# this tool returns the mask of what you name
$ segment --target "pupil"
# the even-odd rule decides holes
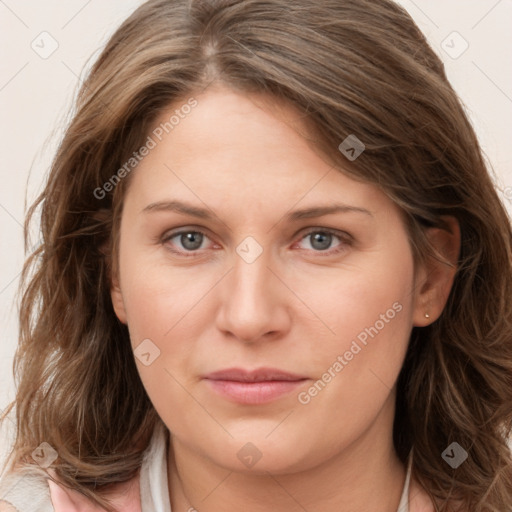
[[[324,250],[322,249],[327,249],[330,245],[333,236],[327,233],[322,233],[320,232],[313,235],[313,239],[312,246],[317,249]]]
[[[191,232],[181,235],[181,242],[184,248],[191,250],[197,249],[201,246],[202,240],[202,234],[195,232]]]

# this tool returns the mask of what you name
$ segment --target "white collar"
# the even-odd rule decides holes
[[[405,481],[402,493],[397,512],[409,512],[409,491],[411,475],[412,464],[413,454],[413,449],[411,449],[408,458],[407,465],[407,469]]]
[[[141,508],[142,512],[171,512],[171,508],[169,494],[167,472],[167,445],[168,429],[162,424],[158,424],[152,437],[150,445],[143,458],[140,475],[140,486]]]

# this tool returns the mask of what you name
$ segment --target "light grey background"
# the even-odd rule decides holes
[[[62,132],[62,128],[85,67],[89,65],[118,25],[142,2],[135,0],[69,0],[65,2],[54,0],[0,0],[0,110],[2,118],[0,137],[0,244],[0,411],[14,397],[12,362],[17,342],[16,291],[24,257],[22,235],[26,195],[30,204],[41,189],[46,171]],[[400,0],[419,25],[445,63],[449,78],[464,102],[488,159],[497,174],[496,179],[508,208],[512,212],[512,75],[510,67],[512,48],[512,32],[509,28],[512,17],[512,0]],[[0,437],[0,467],[7,445],[5,428]],[[46,55],[58,44],[52,55]]]

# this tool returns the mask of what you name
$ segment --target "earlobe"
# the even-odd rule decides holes
[[[110,293],[111,293],[111,298],[114,310],[118,318],[122,323],[127,324],[127,317],[124,303],[120,286],[117,278],[113,278],[112,281]]]
[[[446,229],[436,228],[430,228],[425,232],[437,256],[429,256],[418,271],[417,276],[415,295],[415,305],[413,319],[413,325],[419,327],[427,326],[439,318],[447,302],[455,278],[460,250],[460,243],[461,239],[459,222],[453,217],[447,216],[442,218],[446,223]]]

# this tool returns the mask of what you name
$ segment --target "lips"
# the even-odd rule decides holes
[[[272,368],[262,368],[254,370],[247,370],[236,368],[231,368],[207,374],[204,378],[212,391],[226,399],[235,403],[257,405],[267,403],[275,400],[288,394],[303,384],[309,378],[299,375]]]
[[[247,370],[236,368],[231,368],[208,374],[205,378],[211,380],[220,380],[240,382],[254,382],[277,381],[296,381],[308,379],[307,377],[294,374],[277,369],[271,368],[263,368],[252,370]]]

